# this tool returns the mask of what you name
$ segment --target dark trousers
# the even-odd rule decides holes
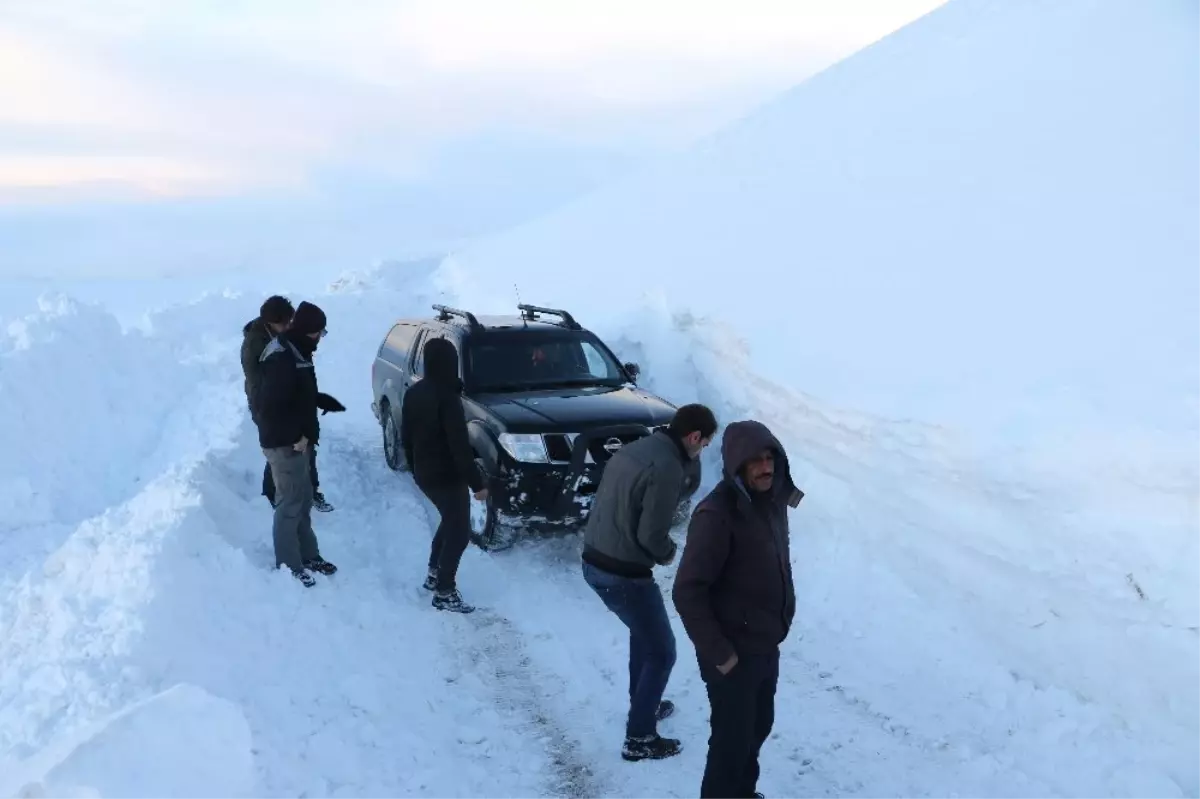
[[[437,569],[437,592],[448,593],[456,589],[456,577],[462,556],[469,542],[470,529],[468,487],[464,485],[418,486],[439,512],[440,520],[431,545],[429,564],[430,569]]]
[[[262,493],[273,505],[275,501],[275,484],[272,475],[270,461],[265,464],[262,483]],[[318,490],[319,482],[316,463],[316,445],[310,444],[307,449],[309,456],[309,467],[312,488],[315,493]]]
[[[657,734],[657,711],[676,660],[675,637],[669,621],[660,589],[652,578],[630,578],[612,574],[585,562],[583,566],[584,579],[605,604],[629,629],[629,690],[630,706],[626,728],[627,737],[644,737]]]
[[[773,728],[775,698],[779,669],[779,653],[765,655],[739,654],[739,662],[728,675],[721,675],[715,667],[705,662],[700,663],[701,674],[706,684],[711,707],[709,748],[700,794],[703,799],[725,799],[754,796],[759,775],[759,751]]]

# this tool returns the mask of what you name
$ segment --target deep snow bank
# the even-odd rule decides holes
[[[187,352],[136,332],[125,333],[112,314],[63,296],[41,298],[39,312],[10,323],[0,342],[0,402],[6,410],[0,417],[0,503],[5,509],[0,530],[8,539],[23,538],[9,550],[14,557],[48,553],[62,537],[52,531],[67,529],[129,499],[173,465],[199,460],[213,445],[210,417],[220,414],[229,398],[226,386],[206,383],[200,367],[184,362]],[[0,583],[20,565],[9,559],[0,572]]]
[[[511,307],[516,285],[525,301],[568,306],[594,319],[647,293],[737,325],[751,343],[758,372],[843,407],[963,428],[998,446],[1020,441],[1063,473],[1095,459],[1193,471],[1200,404],[1200,279],[1195,266],[1200,257],[1200,113],[1200,61],[1196,4],[952,0],[946,5],[801,85],[759,113],[663,167],[595,194],[545,218],[470,248],[456,258],[480,308]],[[1087,455],[1054,463],[1063,450]]]
[[[253,796],[253,777],[250,729],[238,706],[191,685],[177,685],[111,715],[55,747],[43,751],[33,762],[3,774],[0,795],[26,797],[120,796],[124,797]]]
[[[188,475],[212,450],[230,446],[239,417],[238,387],[195,358],[195,348],[122,330],[113,315],[59,296],[42,300],[40,313],[11,324],[0,347],[0,397],[6,412],[0,419],[0,494],[6,511],[0,527],[6,547],[0,579],[0,756],[21,758],[136,697],[140,678],[123,661],[142,633],[143,611],[154,599],[162,549],[194,517],[197,502]]]

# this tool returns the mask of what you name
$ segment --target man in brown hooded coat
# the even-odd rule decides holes
[[[795,612],[795,593],[790,560],[788,507],[796,508],[804,494],[793,483],[784,448],[766,426],[754,420],[729,424],[722,439],[723,479],[697,507],[693,515],[673,587],[673,600],[688,635],[695,647],[711,705],[709,749],[700,797],[755,797],[759,770],[758,755],[773,726],[775,694],[779,670],[779,646],[788,634]]]

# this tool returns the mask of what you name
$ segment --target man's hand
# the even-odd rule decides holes
[[[670,555],[664,560],[659,562],[659,565],[668,566],[672,564],[676,558],[678,551],[678,545],[673,545]]]
[[[724,676],[726,676],[735,668],[738,663],[738,657],[736,653],[722,665],[717,666],[718,671]]]
[[[344,412],[347,408],[335,398],[325,393],[318,392],[316,396],[316,406],[322,411],[322,415],[329,412]]]
[[[486,501],[488,494],[488,488],[484,488],[476,492],[473,493],[474,498],[479,501]]]
[[[297,452],[302,453],[306,451],[308,443],[308,439],[304,436],[300,436],[302,437],[293,445],[293,449]]]

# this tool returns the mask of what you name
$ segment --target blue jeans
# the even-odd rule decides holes
[[[675,637],[669,621],[661,592],[652,578],[632,578],[614,575],[584,562],[583,567],[584,578],[605,604],[630,630],[629,660],[629,688],[630,704],[626,732],[628,737],[644,737],[656,734],[658,708],[676,660]]]

